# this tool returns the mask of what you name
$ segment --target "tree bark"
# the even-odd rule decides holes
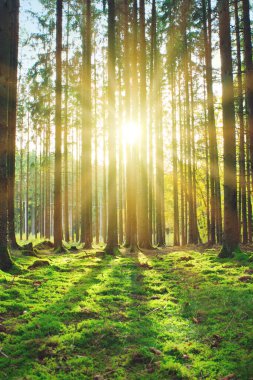
[[[62,0],[57,0],[56,32],[56,94],[55,117],[55,175],[54,198],[54,245],[55,249],[62,249],[62,201],[62,154],[61,149],[62,131],[61,116],[62,94]]]
[[[12,266],[12,261],[10,257],[7,245],[7,216],[8,202],[7,191],[8,187],[7,166],[7,154],[8,132],[8,97],[10,73],[9,69],[10,63],[11,28],[11,18],[10,13],[11,9],[9,1],[0,0],[0,23],[1,27],[0,32],[0,47],[1,45],[0,54],[0,270],[9,270]]]
[[[231,43],[230,25],[229,2],[226,0],[219,0],[218,6],[219,20],[219,31],[220,45],[221,67],[222,95],[223,127],[224,151],[224,228],[223,245],[219,255],[221,257],[232,257],[234,252],[237,248],[239,243],[238,230],[237,207],[237,195],[236,172],[236,156],[235,133],[235,119],[234,96],[232,66]]]
[[[107,243],[104,251],[109,254],[114,254],[118,247],[118,237],[117,214],[117,192],[116,169],[116,141],[115,108],[115,81],[116,77],[115,68],[116,59],[115,48],[115,0],[108,0],[108,141],[110,145],[109,154],[108,179],[108,230]]]
[[[16,126],[17,104],[17,78],[18,56],[19,25],[19,0],[12,0],[12,14],[11,20],[12,24],[11,29],[11,40],[10,63],[10,73],[9,96],[8,119],[8,236],[10,248],[14,249],[18,249],[19,247],[16,241],[15,228],[15,160]]]

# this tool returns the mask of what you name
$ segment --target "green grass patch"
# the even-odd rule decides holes
[[[217,258],[217,252],[209,250],[202,254],[194,251],[142,255],[97,256],[95,251],[71,253],[54,255],[51,250],[48,260],[50,265],[32,267],[37,258],[17,255],[15,262],[22,270],[7,274],[0,271],[0,379],[16,380],[89,379],[125,379],[129,380],[170,379],[218,379],[233,374],[235,379],[250,379],[253,375],[253,295],[252,290],[253,264],[243,252],[230,260]],[[43,260],[47,259],[43,253]]]

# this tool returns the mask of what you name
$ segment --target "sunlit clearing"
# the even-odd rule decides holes
[[[139,141],[140,137],[140,130],[139,126],[136,122],[130,121],[132,122],[125,122],[122,126],[122,135],[123,143],[125,143],[131,145],[135,144]]]

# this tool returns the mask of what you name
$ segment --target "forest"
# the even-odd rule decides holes
[[[176,380],[180,379],[253,380],[253,209],[253,2],[247,0],[0,0],[0,380],[112,380]]]

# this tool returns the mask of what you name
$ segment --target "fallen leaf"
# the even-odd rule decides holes
[[[40,281],[34,281],[33,284],[33,286],[38,287],[42,285],[42,282]]]
[[[153,347],[151,347],[149,348],[150,352],[151,352],[159,356],[162,355],[162,352],[159,350]]]

